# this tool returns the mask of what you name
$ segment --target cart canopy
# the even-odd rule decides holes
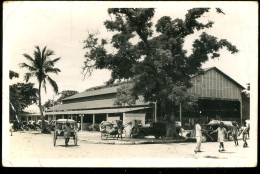
[[[67,123],[67,122],[71,123],[75,123],[77,121],[70,119],[59,119],[55,122],[58,123]]]

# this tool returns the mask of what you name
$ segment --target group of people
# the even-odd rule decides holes
[[[249,131],[250,127],[246,125],[246,122],[244,122],[244,123],[240,129],[236,123],[232,122],[232,127],[231,131],[235,145],[236,146],[238,146],[238,141],[237,137],[241,135],[242,133],[244,143],[243,146],[243,147],[247,147],[248,146],[247,139],[249,135]],[[229,134],[228,133],[224,126],[224,122],[220,122],[220,126],[217,129],[210,133],[211,134],[215,133],[213,132],[218,132],[218,142],[220,142],[219,147],[219,152],[224,151],[225,151],[224,147],[224,143],[225,135]],[[195,149],[194,151],[195,153],[199,152],[203,152],[201,150],[202,136],[201,119],[198,119],[196,124],[195,125],[195,132],[197,144]]]

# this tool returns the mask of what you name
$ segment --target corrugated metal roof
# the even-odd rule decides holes
[[[74,95],[64,99],[62,100],[68,100],[80,98],[99,95],[105,94],[116,93],[118,88],[120,84],[116,84],[116,85],[111,87],[107,87],[106,85],[91,88],[85,91]],[[227,75],[217,68],[215,67],[210,67],[208,68],[207,68],[202,69],[206,72],[211,70],[214,69],[223,75],[228,79],[238,86],[243,89],[245,89],[244,87]],[[196,75],[192,77],[192,78],[197,76]]]
[[[98,100],[88,101],[72,103],[64,104],[56,106],[55,105],[53,110],[53,108],[48,109],[47,111],[54,111],[52,110],[59,111],[65,110],[80,109],[88,109],[101,108],[105,108],[116,107],[112,104],[114,103],[113,98],[109,99]],[[137,106],[140,105],[147,105],[147,103],[143,102],[143,99],[140,95],[139,100],[137,100],[135,105]]]
[[[112,93],[116,93],[117,91],[118,86],[115,86],[111,87],[107,87],[99,89],[91,90],[82,92],[69,97],[62,100],[69,100],[79,98],[93,96],[99,95]]]
[[[134,108],[122,108],[106,109],[90,110],[86,110],[72,111],[56,112],[48,112],[44,114],[47,115],[51,115],[55,114],[53,115],[68,114],[72,114],[70,115],[75,114],[98,114],[115,113],[121,113],[133,111],[145,109],[145,107],[136,107]],[[148,108],[147,106],[146,108]]]

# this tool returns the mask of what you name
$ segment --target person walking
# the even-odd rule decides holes
[[[219,127],[214,131],[209,134],[211,134],[215,132],[218,132],[218,142],[220,142],[219,148],[219,152],[221,151],[225,151],[224,146],[224,142],[225,136],[227,133],[226,129],[224,127],[224,123],[222,122],[220,122],[220,127]]]
[[[81,124],[79,120],[77,124],[78,131],[80,131],[81,127]]]
[[[234,122],[232,122],[232,130],[231,128],[233,139],[236,147],[237,145],[238,147],[238,141],[237,137],[239,132],[239,129],[236,123]]]
[[[242,132],[244,144],[243,146],[244,148],[248,146],[247,142],[246,139],[247,141],[248,131],[248,127],[246,126],[246,122],[244,122],[244,123],[240,130],[240,134],[239,134],[240,136]]]
[[[195,153],[199,152],[203,152],[201,150],[202,137],[201,126],[201,119],[198,119],[195,125],[195,134],[197,143],[196,148],[194,151]]]
[[[13,133],[13,124],[14,123],[10,122],[10,128],[9,129],[11,133],[11,137]]]
[[[65,145],[66,148],[68,146],[69,138],[70,140],[71,128],[69,122],[66,122],[66,124],[64,130]]]

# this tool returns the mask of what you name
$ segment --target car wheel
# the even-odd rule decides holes
[[[142,139],[146,136],[145,135],[143,132],[140,132],[138,135],[139,138]]]
[[[233,141],[233,137],[232,134],[229,134],[228,136],[228,140],[231,141]]]
[[[205,142],[207,142],[207,138],[206,135],[202,135],[202,140],[203,144]]]
[[[154,135],[157,140],[160,136],[158,135]]]

